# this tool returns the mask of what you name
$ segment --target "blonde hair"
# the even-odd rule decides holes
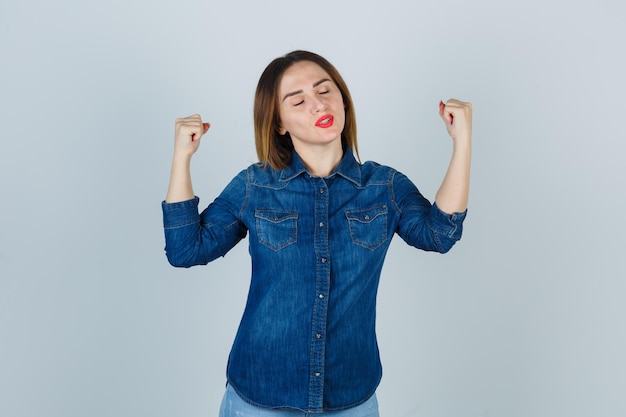
[[[288,166],[292,160],[293,145],[288,132],[284,136],[279,133],[280,120],[278,91],[281,79],[286,70],[294,64],[303,61],[309,61],[318,65],[329,75],[340,91],[343,98],[345,113],[345,123],[342,135],[342,144],[344,148],[348,148],[358,157],[357,135],[356,123],[353,103],[347,85],[335,67],[324,58],[312,52],[297,50],[275,59],[266,67],[259,80],[255,94],[254,109],[254,122],[256,150],[261,165],[265,166],[269,165],[275,169],[282,169]]]

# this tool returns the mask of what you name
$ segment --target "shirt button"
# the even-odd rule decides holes
[[[321,333],[320,335],[319,333],[314,336],[318,339],[322,338],[321,337]]]
[[[322,376],[321,375],[321,373],[319,372],[315,372],[315,376],[318,377]]]
[[[325,190],[324,189],[320,189],[320,194],[324,194]]]
[[[319,294],[318,298],[319,297],[321,299],[325,298],[324,294]]]
[[[319,226],[322,227],[324,227],[324,223],[322,222],[320,222]]]
[[[327,261],[327,259],[325,258],[321,258],[321,262],[324,263],[328,262]]]

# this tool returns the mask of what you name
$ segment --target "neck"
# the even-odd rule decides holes
[[[332,172],[339,164],[343,156],[343,151],[341,142],[337,141],[338,146],[334,146],[330,147],[326,146],[312,147],[295,147],[296,151],[311,174],[315,176],[324,177],[329,176]]]

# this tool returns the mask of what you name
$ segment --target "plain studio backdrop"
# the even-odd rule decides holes
[[[624,6],[619,1],[429,1],[337,1],[333,2],[184,0],[170,3],[141,0],[82,1],[0,0],[0,213],[0,415],[10,417],[215,416],[224,390],[226,360],[244,305],[251,271],[246,239],[224,258],[201,268],[175,269],[166,262],[160,208],[168,183],[175,118],[199,112],[212,126],[193,162],[194,188],[204,208],[238,171],[255,161],[252,116],[253,92],[261,72],[272,59],[296,48],[320,52],[339,68],[354,95],[362,160],[376,160],[406,173],[432,202],[447,166],[452,144],[437,113],[439,99],[458,98],[474,104],[474,151],[470,205],[463,238],[448,255],[419,252],[394,239],[381,279],[377,326],[385,376],[377,392],[383,417],[488,417],[626,416],[626,270],[624,258],[625,164]]]

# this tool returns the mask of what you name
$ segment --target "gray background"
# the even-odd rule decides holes
[[[378,392],[382,416],[477,417],[626,416],[626,359],[624,225],[625,82],[623,6],[617,1],[562,2],[528,1],[507,4],[495,0],[407,2],[198,1],[154,2],[143,0],[78,1],[2,0],[0,7],[0,185],[2,225],[0,236],[0,415],[14,417],[55,416],[216,416],[223,389],[226,358],[244,305],[249,277],[247,243],[240,244],[225,258],[206,266],[185,270],[171,268],[164,257],[160,207],[168,182],[175,118],[199,112],[213,125],[193,163],[194,187],[205,206],[239,170],[256,160],[251,119],[253,92],[260,73],[270,60],[293,49],[310,49],[327,57],[344,74],[356,102],[361,159],[382,162],[405,172],[431,200],[446,169],[452,145],[437,114],[438,100],[454,97],[474,103],[474,152],[470,209],[463,240],[446,256],[416,252],[397,238],[391,247],[380,287],[378,330],[385,374]]]

